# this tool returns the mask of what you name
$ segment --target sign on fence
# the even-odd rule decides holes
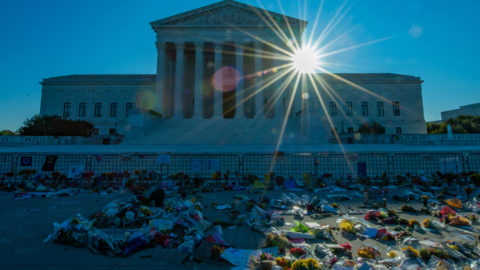
[[[444,158],[440,159],[440,170],[443,174],[452,173],[457,174],[461,172],[461,166],[460,161],[458,157],[450,157],[448,158]]]
[[[364,162],[358,162],[357,165],[357,173],[358,177],[365,178],[363,177],[367,177],[367,164]]]
[[[84,165],[73,165],[69,166],[67,177],[70,178],[75,178],[81,175],[84,171]]]
[[[220,160],[216,159],[201,160],[199,159],[191,159],[190,162],[190,167],[192,172],[211,171],[220,171]]]
[[[44,163],[42,167],[42,171],[55,171],[55,164],[58,157],[57,155],[47,155],[45,158],[45,159]]]
[[[171,159],[170,155],[158,155],[157,158],[157,164],[162,165],[169,165],[171,163]]]

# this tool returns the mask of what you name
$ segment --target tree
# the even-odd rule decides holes
[[[94,126],[90,123],[86,121],[82,121],[78,120],[77,121],[65,119],[59,116],[42,116],[36,115],[32,117],[25,120],[22,127],[20,127],[18,131],[19,135],[24,136],[82,136],[86,137],[92,134],[92,130]]]
[[[1,130],[0,132],[0,136],[13,136],[17,135],[16,133],[10,130],[6,130],[8,129],[4,130]]]
[[[386,131],[384,127],[380,124],[374,121],[371,124],[367,123],[362,124],[359,128],[358,132],[361,134],[374,134],[376,135],[385,134]]]
[[[429,134],[446,134],[448,129],[448,125],[450,124],[452,128],[452,132],[459,134],[476,133],[480,133],[480,117],[459,115],[457,118],[448,120],[438,124],[434,123],[427,123],[427,129]]]

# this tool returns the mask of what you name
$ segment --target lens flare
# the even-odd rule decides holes
[[[293,66],[295,67],[296,71],[302,74],[309,74],[318,72],[320,65],[320,57],[318,52],[313,48],[309,46],[303,46],[303,47],[295,51],[292,57]]]

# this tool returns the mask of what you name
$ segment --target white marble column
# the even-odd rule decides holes
[[[165,59],[166,61],[166,42],[156,42],[157,50],[157,65],[156,84],[155,88],[156,98],[156,110],[161,113],[163,118],[167,117],[167,112],[164,108],[164,102],[166,98],[165,95],[165,77],[166,73],[165,72],[166,64]]]
[[[236,119],[243,118],[245,117],[244,110],[244,105],[243,101],[244,97],[244,70],[243,66],[244,60],[244,50],[243,45],[243,43],[236,44],[236,65],[237,69],[240,74],[239,82],[238,83],[236,89],[236,95],[235,99],[236,103],[235,117]]]
[[[259,74],[263,72],[263,64],[262,51],[263,44],[260,42],[255,41],[257,42],[254,42],[255,52],[255,90],[254,90],[256,94],[255,97],[255,118],[262,118],[264,115],[264,91],[258,92],[257,91],[262,88],[263,84],[263,74]]]
[[[223,118],[223,83],[220,72],[217,74],[222,67],[223,65],[223,57],[222,53],[223,49],[223,44],[221,43],[216,43],[214,44],[215,50],[214,60],[215,64],[214,70],[216,77],[215,76],[214,99],[214,106],[213,117]]]
[[[173,118],[183,118],[183,97],[184,65],[184,55],[185,43],[176,43],[176,61],[175,84],[174,103],[174,107]]]
[[[203,78],[204,64],[205,66],[204,59],[204,42],[195,43],[195,57],[196,55],[195,64],[195,79],[194,86],[195,84],[194,93],[194,111],[193,118],[203,118]]]
[[[285,97],[285,91],[282,91],[282,83],[285,81],[281,79],[274,83],[273,88],[272,94],[274,99],[275,104],[274,105],[274,119],[283,119],[285,115],[285,113],[283,105],[283,101]],[[283,64],[283,61],[282,61],[278,59],[274,59],[273,62],[274,68],[277,68]]]

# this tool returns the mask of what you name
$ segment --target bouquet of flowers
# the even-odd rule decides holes
[[[287,259],[283,257],[277,257],[275,260],[276,264],[281,267],[285,270],[291,268],[292,262]]]
[[[302,256],[306,254],[305,250],[304,250],[301,248],[292,248],[289,250],[292,255],[297,258]]]
[[[351,221],[346,219],[342,219],[339,223],[340,228],[344,231],[350,233],[355,233],[354,223]]]
[[[259,255],[259,259],[262,261],[268,260],[269,261],[273,261],[274,259],[272,255],[268,253],[264,252]]]
[[[416,226],[420,226],[420,224],[417,220],[413,219],[410,219],[408,225],[408,226],[412,227]]]
[[[427,218],[423,220],[422,224],[424,228],[430,228],[432,224],[431,220],[428,218]]]
[[[398,253],[395,251],[391,251],[387,253],[387,257],[390,258],[396,258],[398,257]]]
[[[420,254],[418,250],[413,248],[414,247],[408,246],[404,248],[402,248],[402,249],[407,257],[414,257],[419,258],[420,256]]]
[[[358,256],[369,259],[377,259],[381,257],[381,255],[379,251],[375,248],[371,246],[363,246],[358,249]]]
[[[303,260],[299,260],[293,263],[291,269],[294,270],[315,270],[320,269],[319,262],[311,258],[308,259]]]

